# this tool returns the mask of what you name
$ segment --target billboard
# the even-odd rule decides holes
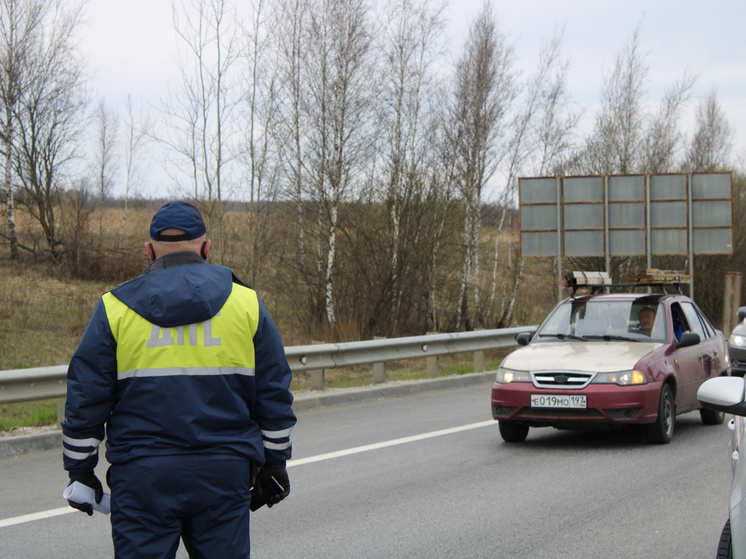
[[[521,250],[522,256],[562,257],[715,254],[733,254],[732,209],[732,173],[717,173],[609,175],[576,177],[519,178],[519,195]]]

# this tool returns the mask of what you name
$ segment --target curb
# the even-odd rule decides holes
[[[37,434],[13,436],[5,438],[0,438],[0,458],[37,452],[61,448],[62,444],[62,434],[61,430],[56,430]]]
[[[413,381],[395,382],[360,388],[338,389],[329,392],[319,391],[298,394],[294,399],[293,410],[297,412],[383,399],[407,396],[435,390],[460,388],[494,382],[495,371],[490,371]],[[0,458],[62,448],[62,431],[56,430],[43,433],[0,438]]]

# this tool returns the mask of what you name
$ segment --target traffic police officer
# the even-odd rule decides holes
[[[65,419],[62,423],[64,465],[72,482],[77,481],[93,489],[99,502],[104,491],[94,472],[100,443],[106,434],[107,481],[111,491],[111,523],[116,558],[174,558],[181,537],[191,557],[237,558],[249,556],[249,514],[252,479],[256,474],[254,499],[267,478],[273,477],[283,489],[267,498],[270,507],[290,493],[285,461],[291,457],[290,433],[296,419],[292,410],[291,373],[277,329],[255,291],[240,282],[227,267],[207,264],[210,245],[204,221],[194,205],[174,201],[161,207],[152,219],[147,250],[152,262],[142,275],[101,296],[68,367]],[[73,507],[91,514],[91,504],[70,502]]]

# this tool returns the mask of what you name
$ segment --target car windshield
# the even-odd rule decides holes
[[[592,300],[568,300],[558,306],[547,319],[537,334],[538,339],[544,341],[562,340],[611,341],[666,342],[666,318],[663,306],[656,302]]]

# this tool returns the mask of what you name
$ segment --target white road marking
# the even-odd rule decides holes
[[[353,455],[364,452],[420,441],[441,436],[448,435],[495,424],[495,420],[489,420],[476,423],[401,438],[347,449],[288,461],[287,468]],[[0,519],[0,528],[12,526],[76,512],[71,506],[5,519]]]
[[[298,459],[287,461],[287,468],[331,459],[343,457],[363,452],[409,443],[460,432],[495,424],[495,420],[490,420],[457,427],[391,440],[329,453]]]
[[[12,518],[2,519],[0,521],[0,528],[12,526],[20,524],[44,519],[67,514],[69,513],[76,512],[76,510],[69,506],[67,507],[59,508],[41,512],[29,514]]]

